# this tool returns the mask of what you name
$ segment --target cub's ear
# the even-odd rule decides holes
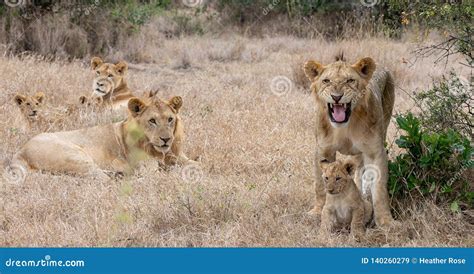
[[[169,105],[177,112],[179,112],[179,110],[181,107],[183,103],[182,97],[178,96],[173,96],[169,101]]]
[[[147,107],[145,103],[141,100],[139,98],[133,97],[128,102],[128,108],[132,116],[132,117],[136,117],[143,113],[143,112],[146,108]]]
[[[99,57],[93,57],[91,60],[91,66],[92,70],[94,70],[99,67],[99,66],[103,64],[103,60]]]
[[[127,72],[128,68],[128,64],[125,61],[121,61],[116,64],[115,63],[117,73],[121,74],[119,75],[123,75]]]
[[[151,90],[146,93],[146,97],[149,98],[155,97],[158,92],[158,90]]]
[[[361,58],[358,62],[351,66],[364,78],[367,79],[367,80],[371,78],[376,68],[376,65],[373,59],[369,57]]]
[[[320,160],[319,165],[322,171],[325,172],[330,163],[329,160],[325,159],[321,159],[323,160]]]
[[[346,173],[351,177],[353,177],[355,172],[355,163],[351,160],[346,160],[343,165],[343,168]]]
[[[316,61],[310,60],[311,61],[307,61],[304,65],[304,70],[305,74],[310,81],[312,82],[320,76],[324,69],[324,66]]]
[[[43,103],[44,102],[45,94],[42,92],[38,92],[33,96],[35,100],[36,100],[40,103]]]
[[[23,104],[26,100],[26,96],[25,96],[18,94],[14,97],[14,99],[15,103],[19,106]]]

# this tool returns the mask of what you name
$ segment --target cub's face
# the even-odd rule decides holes
[[[91,61],[91,67],[95,74],[95,77],[93,81],[93,95],[101,97],[111,93],[111,92],[122,84],[124,77],[128,68],[127,62],[122,61],[115,64],[108,63],[104,63],[102,59],[98,57],[94,57]]]
[[[138,98],[133,98],[129,100],[128,106],[131,117],[138,125],[140,130],[146,137],[148,141],[153,147],[156,150],[163,153],[167,153],[170,149],[174,141],[175,135],[175,131],[178,120],[178,112],[182,105],[182,97],[176,96],[168,100],[163,100],[156,98],[151,98],[144,101]]]
[[[14,97],[14,101],[19,108],[22,114],[30,121],[36,121],[40,115],[42,111],[45,97],[44,93],[38,91],[35,95],[31,96],[18,94]]]
[[[324,160],[320,164],[322,171],[322,175],[326,190],[327,193],[333,195],[338,194],[344,191],[349,184],[352,183],[355,168],[353,162],[348,160],[346,161],[338,160],[334,162],[330,163]]]
[[[341,127],[346,126],[350,119],[352,111],[356,106],[358,102],[364,95],[365,89],[376,68],[374,61],[370,58],[366,57],[351,65],[343,61],[338,61],[328,65],[324,65],[312,60],[305,63],[304,70],[306,75],[312,83],[311,86],[313,93],[319,101],[323,102],[330,122],[333,127]]]

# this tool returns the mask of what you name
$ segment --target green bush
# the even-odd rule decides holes
[[[470,189],[469,180],[464,177],[465,171],[474,167],[474,163],[472,159],[474,155],[470,140],[451,128],[437,133],[423,128],[420,119],[409,113],[405,115],[401,115],[396,118],[397,124],[405,133],[396,140],[396,144],[405,151],[389,163],[389,192],[391,196],[400,199],[408,197],[416,198],[430,196],[438,202],[450,202],[452,210],[459,211],[459,205],[463,204],[471,207],[474,200],[474,192]]]
[[[424,127],[428,130],[436,132],[443,131],[446,129],[451,128],[462,134],[464,137],[474,139],[473,131],[474,127],[473,114],[474,116],[474,97],[472,91],[472,80],[460,78],[452,72],[448,77],[444,77],[429,90],[420,92],[414,96],[417,101],[421,110],[420,118]]]
[[[156,15],[162,11],[170,4],[170,0],[156,1],[150,1],[150,3],[140,3],[137,1],[131,0],[126,1],[118,1],[122,3],[115,4],[111,10],[110,14],[113,19],[120,22],[125,23],[130,23],[135,30],[139,30],[140,26],[144,25],[145,23],[149,21],[152,16]]]

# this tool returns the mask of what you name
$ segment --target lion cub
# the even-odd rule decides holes
[[[78,106],[69,104],[61,107],[54,107],[46,103],[46,95],[42,92],[36,92],[35,95],[31,96],[24,94],[16,94],[13,100],[21,112],[24,123],[23,128],[28,131],[38,132],[45,132],[53,130],[66,122],[68,116],[79,116],[75,114],[75,110],[80,108]],[[79,105],[85,105],[88,103],[86,98],[81,98]],[[94,104],[100,104],[95,102],[101,100],[96,99],[90,102]]]
[[[38,92],[32,96],[20,94],[16,94],[13,100],[18,107],[22,115],[22,117],[26,124],[30,129],[39,123],[44,117],[43,109],[45,96],[44,92]]]
[[[320,164],[323,175],[323,180],[325,184],[326,194],[326,201],[322,211],[320,234],[325,235],[332,229],[334,224],[345,226],[350,224],[351,230],[351,235],[357,239],[365,233],[365,225],[370,221],[372,214],[372,204],[368,201],[363,199],[362,196],[353,179],[355,168],[355,163],[350,160],[338,160],[331,163],[323,160]]]

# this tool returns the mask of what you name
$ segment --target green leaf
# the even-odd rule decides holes
[[[452,202],[450,206],[450,210],[454,213],[458,213],[460,210],[459,206],[458,201],[453,201],[455,202]]]

